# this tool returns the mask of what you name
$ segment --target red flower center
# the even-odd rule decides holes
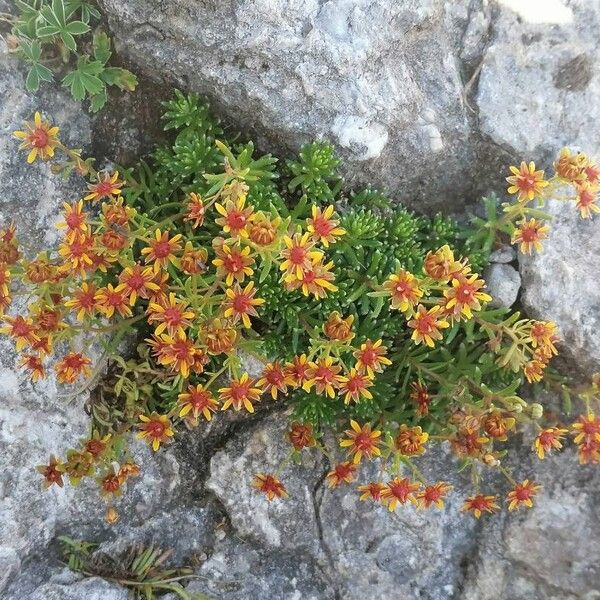
[[[161,241],[153,244],[153,248],[154,254],[157,258],[165,258],[169,256],[171,252],[171,248],[168,241]]]
[[[94,189],[95,191],[100,197],[105,196],[110,196],[113,188],[113,184],[108,180],[104,180],[98,183],[97,183]]]
[[[44,148],[48,145],[49,137],[48,132],[41,128],[37,128],[30,134],[30,142],[33,147],[38,148]]]
[[[292,263],[296,265],[300,265],[303,264],[306,258],[306,249],[302,247],[298,246],[294,246],[289,253],[289,258]]]
[[[428,334],[435,330],[435,320],[433,316],[426,314],[418,318],[417,322],[417,326],[416,328],[419,333],[424,334]]]
[[[245,313],[251,305],[249,298],[245,295],[241,294],[236,296],[233,300],[232,304],[235,311],[239,313]]]
[[[521,175],[519,178],[519,187],[524,191],[529,191],[535,189],[536,181],[535,177],[532,175]]]
[[[356,436],[355,441],[355,446],[361,450],[366,450],[372,448],[373,444],[372,439],[369,434],[365,432],[361,432]]]
[[[128,286],[133,290],[139,290],[143,288],[145,283],[144,279],[141,274],[135,273],[129,277],[127,281]]]
[[[246,217],[243,212],[237,211],[231,211],[227,216],[227,223],[232,231],[237,231],[241,230],[245,226],[247,221]]]
[[[227,271],[233,273],[237,273],[243,269],[244,265],[242,257],[238,254],[232,254],[224,257],[224,265]]]
[[[180,310],[174,307],[170,307],[165,310],[164,315],[164,320],[172,325],[176,325],[182,323],[182,315]]]
[[[248,396],[249,390],[249,384],[241,384],[232,384],[231,393],[230,391],[231,396],[236,402],[240,402]]]
[[[313,226],[316,232],[322,237],[327,237],[331,232],[333,228],[330,222],[326,219],[322,217],[318,217],[313,220]]]
[[[70,229],[75,229],[84,222],[84,215],[74,212],[72,212],[67,216],[65,220]]]
[[[148,423],[146,427],[146,431],[147,431],[150,437],[160,438],[164,435],[166,427],[162,422],[158,421],[153,421]]]

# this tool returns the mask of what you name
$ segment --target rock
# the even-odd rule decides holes
[[[100,578],[92,577],[70,585],[63,585],[51,583],[41,586],[30,596],[30,600],[81,600],[85,598],[87,600],[126,600],[128,596],[126,588],[110,583]]]
[[[595,134],[595,126],[600,116],[600,79],[597,75],[600,52],[597,41],[600,16],[596,6],[584,0],[576,0],[566,3],[555,0],[545,3],[543,10],[533,3],[502,1],[503,7],[495,12],[492,37],[485,53],[476,97],[481,131],[496,144],[513,149],[522,159],[540,162],[554,156],[563,145],[575,146],[594,155],[600,150],[598,138]]]
[[[159,80],[168,77],[180,86],[210,96],[217,109],[251,134],[265,148],[288,152],[317,137],[334,141],[345,161],[345,175],[357,185],[368,183],[384,185],[401,199],[429,206],[461,201],[472,188],[470,176],[475,153],[470,138],[470,113],[464,104],[460,52],[461,41],[470,22],[467,56],[485,33],[485,11],[480,0],[471,0],[462,8],[440,0],[402,3],[373,1],[262,0],[258,2],[240,0],[230,3],[200,3],[184,0],[158,5],[136,0],[105,0],[101,1],[120,52],[140,68]]]
[[[235,530],[251,543],[275,556],[301,552],[304,557],[303,563],[323,574],[324,580],[341,597],[351,599],[370,597],[417,597],[420,592],[436,590],[432,598],[451,598],[461,580],[459,565],[473,543],[473,521],[459,516],[460,501],[456,496],[449,502],[447,510],[420,513],[409,506],[392,515],[381,505],[359,501],[355,487],[345,487],[332,491],[324,485],[324,476],[330,467],[308,453],[302,466],[287,466],[278,473],[290,493],[290,498],[269,503],[262,495],[248,486],[255,472],[274,473],[289,454],[289,445],[283,441],[286,423],[281,415],[272,415],[264,420],[245,440],[235,439],[213,457],[207,487],[213,491],[225,507]],[[451,461],[441,448],[436,448],[423,467],[432,478],[448,475]],[[201,572],[213,569],[215,560],[221,570],[228,570],[231,559],[226,551],[225,557],[211,558]],[[377,476],[377,465],[373,463],[362,466],[360,480],[364,484]],[[273,582],[277,587],[282,576],[289,586],[293,575],[285,575],[286,568],[284,560]],[[255,592],[257,600],[272,598],[276,587]],[[259,559],[252,553],[252,562]],[[320,598],[331,597],[326,592]]]
[[[536,318],[553,321],[557,323],[562,342],[561,347],[588,377],[600,367],[600,339],[597,334],[600,327],[600,289],[598,285],[597,259],[600,253],[600,224],[597,218],[592,220],[582,219],[572,203],[550,201],[544,209],[554,217],[549,224],[551,229],[542,251],[531,256],[519,254],[520,269],[523,282],[522,304],[529,314]]]
[[[505,264],[513,262],[517,258],[517,254],[513,247],[506,245],[502,245],[491,253],[489,258],[490,262],[494,263],[498,263]]]
[[[598,531],[600,516],[595,508],[600,490],[600,476],[597,468],[593,466],[582,467],[577,465],[576,453],[570,449],[561,454],[533,463],[531,458],[525,460],[523,465],[543,487],[536,507],[531,510],[491,520],[481,535],[479,549],[470,562],[468,581],[464,593],[465,600],[476,600],[496,598],[508,598],[516,600],[555,600],[596,599],[600,588],[600,570],[595,559],[600,548],[600,540],[590,532]]]
[[[230,118],[267,150],[287,153],[318,137],[333,141],[345,162],[344,173],[353,185],[372,184],[386,187],[395,198],[418,208],[458,208],[503,185],[508,164],[522,158],[544,161],[567,143],[594,152],[599,149],[594,126],[600,116],[597,33],[600,15],[586,0],[574,0],[567,5],[553,0],[549,9],[533,10],[514,0],[471,0],[461,3],[438,0],[399,2],[376,0],[272,0],[201,3],[183,0],[158,5],[140,0],[101,0],[120,52],[139,68],[161,82],[167,78],[182,87],[210,96],[219,113]]]
[[[497,263],[493,263],[483,272],[483,277],[486,282],[487,292],[492,296],[492,300],[489,305],[494,308],[510,308],[515,302],[518,296],[521,284],[521,277],[516,269],[509,264]]]
[[[111,529],[104,522],[105,507],[92,484],[43,491],[35,466],[47,462],[49,454],[63,455],[68,448],[76,446],[89,430],[89,419],[82,408],[86,395],[68,401],[66,395],[74,390],[58,387],[50,363],[48,379],[32,384],[25,372],[18,368],[14,345],[5,335],[0,340],[0,451],[5,467],[0,487],[0,518],[3,524],[0,534],[0,596],[8,600],[28,598],[35,588],[45,582],[54,568],[55,550],[49,546],[56,536],[64,534],[80,539],[106,537]],[[83,181],[72,177],[65,181],[51,173],[48,164],[39,161],[29,166],[12,135],[38,108],[48,120],[60,124],[62,139],[73,147],[90,146],[91,121],[80,105],[69,98],[67,92],[56,85],[48,87],[35,99],[25,92],[24,75],[26,68],[16,57],[8,55],[4,41],[0,40],[0,228],[14,221],[17,225],[17,235],[29,254],[53,247],[59,239],[55,225],[61,218],[62,203],[80,196]],[[152,519],[166,510],[175,496],[181,502],[190,495],[180,479],[179,466],[174,453],[160,453],[156,457],[143,443],[133,445],[134,455],[145,475],[133,485],[120,509],[122,520],[115,529],[124,533],[145,524],[145,536],[151,527]],[[62,588],[44,590],[40,598],[80,598],[86,595],[50,595],[63,593]],[[100,356],[100,346],[96,344],[86,350],[92,358]],[[13,309],[23,308],[23,299],[16,299]],[[155,529],[154,536],[158,542],[161,536]]]

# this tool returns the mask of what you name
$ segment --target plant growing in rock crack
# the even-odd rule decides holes
[[[585,218],[597,211],[599,170],[588,156],[562,151],[550,180],[531,163],[512,168],[508,190],[517,200],[500,205],[486,199],[487,218],[463,227],[442,216],[427,218],[393,206],[384,194],[371,189],[345,194],[331,146],[311,143],[280,169],[272,155],[257,157],[252,143],[227,143],[219,123],[197,97],[180,94],[166,104],[165,127],[177,131],[173,145],[158,149],[148,161],[118,172],[96,172],[91,160],[62,145],[55,129],[38,116],[17,134],[30,160],[49,160],[59,151],[53,171],[76,172],[89,180],[86,198],[64,205],[63,238],[58,250],[27,258],[20,253],[14,224],[3,230],[0,242],[2,308],[9,312],[13,295],[26,295],[28,307],[24,314],[6,314],[1,331],[13,338],[33,381],[48,376],[51,352],[59,354],[52,367],[59,383],[93,385],[104,364],[94,367],[82,349],[91,338],[102,342],[109,372],[89,399],[90,431],[79,446],[39,467],[45,486],[94,478],[109,504],[109,520],[117,518],[113,505],[130,477],[141,474],[127,449],[132,431],[158,451],[184,429],[195,429],[225,410],[253,412],[260,401],[286,403],[294,409],[289,431],[290,459],[300,463],[304,452],[322,452],[333,458],[321,439],[324,431],[338,432],[349,459],[334,466],[326,478],[331,486],[351,483],[364,460],[379,459],[385,479],[358,488],[362,498],[384,503],[391,510],[409,501],[423,508],[441,507],[451,487],[444,481],[427,481],[417,464],[430,443],[448,442],[462,469],[470,470],[474,490],[463,506],[477,517],[498,510],[498,495],[482,490],[484,471],[499,470],[511,483],[507,508],[530,507],[539,488],[530,477],[517,482],[506,465],[507,438],[530,426],[537,430],[532,446],[541,459],[572,437],[582,463],[600,461],[600,420],[593,414],[600,397],[600,375],[577,393],[588,409],[569,426],[539,404],[529,403],[518,393],[524,382],[558,388],[568,401],[571,391],[565,380],[549,368],[558,340],[555,324],[492,308],[479,273],[499,236],[509,238],[525,252],[537,250],[547,231],[540,205],[549,194],[573,202]],[[277,473],[258,473],[251,482],[270,500],[288,495]],[[120,357],[119,342],[133,332],[140,342],[134,355]],[[262,363],[261,373],[250,375],[244,365],[248,355]]]
[[[74,99],[80,101],[89,100],[89,110],[96,113],[107,103],[107,89],[113,85],[123,91],[134,91],[138,80],[131,71],[109,64],[112,55],[110,38],[100,29],[93,30],[92,26],[101,16],[93,2],[81,0],[15,0],[15,6],[18,11],[17,16],[7,19],[13,24],[12,33],[13,48],[30,67],[25,81],[28,92],[36,92],[42,83],[52,81],[56,75],[61,77],[63,85],[68,88]]]
[[[121,555],[112,556],[97,550],[97,544],[73,539],[67,536],[61,536],[57,539],[61,543],[64,561],[71,570],[88,577],[97,576],[121,585],[129,589],[133,599],[152,600],[160,595],[170,592],[182,600],[210,600],[209,596],[199,593],[193,593],[186,591],[184,584],[195,577],[191,568],[185,567],[170,568],[166,565],[173,551],[163,551],[153,546],[134,545]]]

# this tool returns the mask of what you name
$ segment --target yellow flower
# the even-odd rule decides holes
[[[219,388],[220,399],[223,401],[222,410],[226,410],[232,405],[237,412],[244,406],[248,412],[253,413],[254,409],[253,403],[259,401],[261,393],[259,388],[254,387],[255,383],[246,372],[238,379],[233,379],[228,387]]]
[[[443,319],[443,315],[440,313],[441,307],[437,305],[428,310],[423,305],[419,305],[416,313],[413,319],[408,322],[408,326],[414,330],[410,338],[418,345],[424,343],[430,347],[434,347],[435,343],[434,340],[441,340],[443,337],[440,330],[449,327],[449,323]]]
[[[312,234],[313,241],[322,243],[327,249],[330,243],[335,243],[337,237],[340,237],[347,232],[339,226],[339,221],[335,218],[333,205],[328,206],[323,212],[319,207],[312,205],[312,217],[307,220],[307,231]]]
[[[531,254],[534,249],[541,252],[542,248],[541,241],[547,238],[548,233],[550,229],[543,221],[537,221],[533,218],[529,220],[524,220],[519,223],[512,236],[511,243],[520,245],[520,251],[525,254]]]
[[[26,130],[14,132],[15,137],[23,140],[20,149],[30,149],[27,159],[27,163],[33,163],[38,156],[43,160],[47,160],[53,157],[55,149],[60,143],[57,137],[59,129],[42,120],[39,111],[34,114],[34,122],[25,122]]]
[[[391,275],[382,287],[390,294],[392,308],[405,312],[412,311],[413,307],[418,303],[424,292],[419,286],[419,282],[415,276],[403,269]]]
[[[142,421],[139,425],[140,430],[136,436],[141,439],[146,439],[150,443],[153,450],[156,451],[160,448],[161,443],[165,443],[170,442],[174,434],[169,418],[165,415],[160,415],[154,412],[149,416],[140,414],[138,418]]]
[[[507,496],[508,508],[511,511],[522,506],[530,509],[533,505],[533,499],[541,488],[541,486],[537,485],[533,482],[526,479],[521,483],[515,485],[514,489],[509,492]]]
[[[381,431],[377,430],[373,431],[368,423],[363,426],[351,419],[350,423],[351,429],[345,431],[347,438],[340,441],[340,446],[347,449],[353,456],[353,460],[354,464],[359,464],[365,455],[369,460],[374,456],[381,456],[381,451],[378,447],[381,443]]]
[[[510,185],[507,191],[511,194],[518,194],[519,202],[530,201],[537,197],[542,197],[544,187],[548,186],[548,181],[544,181],[544,170],[535,170],[535,164],[533,161],[528,163],[522,162],[519,168],[512,166],[509,167],[513,175],[505,179]]]

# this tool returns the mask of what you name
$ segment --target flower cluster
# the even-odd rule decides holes
[[[379,462],[381,480],[357,486],[361,500],[372,499],[393,511],[401,504],[440,509],[453,488],[447,481],[429,481],[416,466],[432,442],[447,442],[456,458],[471,470],[475,488],[463,507],[476,517],[499,510],[498,495],[480,493],[483,471],[495,468],[511,482],[507,508],[530,507],[540,487],[528,478],[518,484],[503,463],[509,437],[527,424],[539,429],[532,446],[540,459],[561,448],[570,433],[582,463],[600,462],[600,424],[591,406],[600,399],[597,379],[578,395],[587,403],[587,410],[571,426],[547,419],[541,406],[517,395],[522,382],[543,383],[559,340],[556,325],[491,308],[474,248],[455,249],[447,238],[448,226],[436,220],[425,252],[409,252],[397,239],[413,239],[416,220],[401,213],[384,227],[374,211],[345,207],[336,201],[335,177],[309,173],[306,165],[291,164],[285,195],[275,188],[272,157],[253,158],[249,144],[237,152],[215,138],[201,152],[212,167],[198,180],[168,152],[161,152],[154,190],[140,184],[131,170],[95,171],[90,160],[61,144],[57,130],[38,115],[18,133],[30,162],[54,159],[56,170],[75,171],[87,179],[84,197],[63,205],[59,248],[28,257],[20,248],[13,224],[0,232],[0,332],[11,337],[33,384],[54,374],[60,384],[94,386],[100,370],[83,350],[92,339],[102,338],[109,371],[89,406],[93,433],[77,448],[39,468],[46,486],[95,478],[102,496],[113,501],[128,477],[139,473],[126,448],[132,432],[156,451],[173,441],[181,430],[199,427],[223,411],[255,412],[263,401],[290,403],[294,413],[286,435],[295,464],[308,452],[322,452],[334,463],[325,478],[331,488],[357,482],[361,464]],[[519,220],[521,248],[535,248],[544,232],[530,205],[559,184],[575,185],[579,197],[592,191],[599,173],[590,159],[563,153],[556,166],[557,176],[548,182],[532,163],[513,170],[509,192],[520,194],[494,225],[500,232],[510,232],[513,223]],[[280,478],[276,474],[258,473],[251,484],[270,501],[287,497],[288,491]],[[344,432],[334,453],[348,455],[340,462],[325,446],[322,435],[326,426]],[[121,357],[119,347],[124,334],[135,333],[140,343],[134,356]],[[392,258],[365,251],[378,243],[394,250]],[[204,123],[196,144],[204,144],[217,125]],[[189,106],[180,97],[167,114],[188,114]],[[28,298],[25,310],[17,310],[16,295]],[[260,373],[245,366],[250,358],[260,364]],[[584,198],[582,202],[594,213],[595,203]],[[529,224],[538,237],[523,233]],[[313,161],[305,150],[301,160]]]
[[[502,224],[507,224],[511,234],[511,243],[517,245],[522,253],[529,254],[542,249],[542,243],[548,236],[550,228],[546,222],[547,217],[539,209],[546,199],[572,201],[583,219],[590,219],[594,213],[600,212],[600,207],[597,203],[600,191],[600,167],[596,165],[594,160],[582,153],[573,153],[567,148],[563,148],[554,163],[555,174],[549,179],[545,179],[544,170],[537,170],[534,162],[522,162],[519,167],[511,166],[511,176],[507,177],[508,193],[517,195],[517,203],[504,205],[505,214],[498,226],[500,230]]]

